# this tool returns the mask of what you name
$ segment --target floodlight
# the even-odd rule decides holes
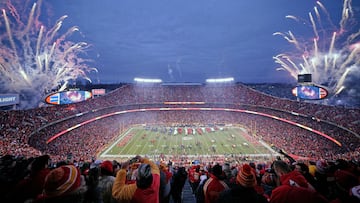
[[[230,78],[222,78],[210,79],[206,79],[206,82],[209,83],[220,83],[233,82],[234,80],[234,78],[232,77],[228,77]]]
[[[144,83],[160,83],[163,81],[160,79],[153,79],[143,78],[139,78],[135,77],[134,80],[135,82]]]

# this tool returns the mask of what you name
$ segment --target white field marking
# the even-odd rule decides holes
[[[274,157],[278,154],[241,154],[241,156],[256,157]],[[104,157],[121,158],[130,158],[135,156],[135,154],[128,154],[116,155],[112,155],[108,154],[110,155],[102,156],[102,158]],[[224,156],[224,154],[212,154],[210,155],[187,155],[185,156],[193,158],[196,157],[202,157],[219,156]],[[164,156],[174,156],[171,154],[164,154]]]
[[[108,154],[109,151],[112,150],[113,147],[117,144],[128,134],[129,134],[129,133],[132,129],[133,128],[129,129],[128,130],[128,131],[121,136],[118,136],[120,137],[116,140],[117,141],[113,143],[108,149],[103,152],[100,156],[101,157],[106,156],[104,155]]]
[[[134,156],[136,156],[136,154],[129,154],[115,155],[107,154],[116,144],[132,130],[132,128],[130,129],[116,140],[111,146],[100,155],[101,158],[105,157],[114,158],[130,158]],[[258,140],[261,144],[269,150],[271,151],[271,153],[265,154],[242,154],[242,156],[246,156],[253,157],[261,156],[266,157],[279,156],[279,154],[275,151],[267,144],[264,142],[260,140]],[[199,156],[199,155],[187,155],[189,157],[199,157]],[[240,127],[241,130],[245,132],[247,132],[245,128]],[[224,154],[218,154],[215,156],[221,156]],[[180,145],[173,145],[175,148],[179,146]],[[174,156],[171,154],[167,155],[164,156]],[[201,156],[204,157],[208,156],[206,155],[200,155]],[[239,128],[237,127],[231,127],[234,128]]]

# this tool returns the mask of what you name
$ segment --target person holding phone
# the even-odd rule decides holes
[[[149,160],[148,158],[144,158],[140,156],[137,156],[132,159],[121,164],[121,169],[117,172],[115,181],[112,190],[112,194],[114,198],[118,201],[135,202],[133,203],[150,202],[159,203],[160,177],[160,173],[159,168],[154,162]],[[126,184],[126,175],[128,167],[131,162],[139,162],[141,163],[138,169],[138,173],[136,177],[136,182],[131,184]]]

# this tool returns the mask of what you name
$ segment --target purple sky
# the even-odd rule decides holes
[[[311,27],[285,18],[286,15],[294,15],[308,20],[308,14],[316,4],[316,1],[310,0],[301,1],[297,0],[193,0],[138,0],[64,0],[52,2],[55,20],[66,13],[69,17],[64,21],[64,27],[78,25],[84,37],[83,40],[93,45],[95,65],[99,71],[98,75],[100,82],[106,83],[115,82],[132,82],[134,77],[159,78],[166,82],[204,82],[206,78],[233,77],[240,82],[296,82],[287,72],[274,70],[279,66],[274,61],[272,57],[280,53],[291,51],[295,48],[281,37],[272,35],[275,31],[285,32],[290,30],[308,40],[314,36]],[[337,26],[341,16],[342,0],[323,0],[322,2],[328,10],[334,22]],[[359,7],[355,7],[358,12]]]

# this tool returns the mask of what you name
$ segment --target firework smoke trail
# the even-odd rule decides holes
[[[359,74],[360,68],[360,28],[352,33],[348,33],[354,30],[354,13],[351,4],[351,0],[344,0],[341,19],[337,28],[331,20],[330,15],[322,3],[318,1],[314,9],[314,16],[311,11],[308,16],[310,20],[302,23],[310,26],[314,35],[311,40],[305,40],[294,35],[292,31],[284,32],[276,32],[272,35],[277,35],[281,36],[290,43],[295,45],[296,51],[293,53],[283,53],[273,57],[274,61],[281,66],[277,70],[287,70],[295,80],[298,74],[310,73],[314,83],[326,86],[330,93],[334,96],[351,87],[347,87],[347,78],[353,78],[354,74]],[[290,15],[285,18],[298,22],[303,21],[303,19]],[[327,21],[322,23],[322,14]]]
[[[75,32],[79,30],[76,26],[72,27],[64,34],[59,33],[63,23],[67,16],[63,16],[57,21],[55,25],[48,30],[39,20],[42,1],[39,0],[32,5],[30,12],[23,17],[11,2],[7,0],[5,8],[1,10],[0,25],[0,42],[1,46],[0,51],[0,83],[1,91],[5,91],[9,93],[18,93],[23,97],[22,101],[26,100],[31,102],[21,104],[20,108],[33,108],[38,106],[41,102],[45,90],[57,89],[64,90],[68,83],[82,78],[91,82],[87,74],[92,71],[98,72],[97,70],[88,66],[91,60],[82,58],[79,54],[85,55],[89,45],[84,42],[77,42],[67,41],[66,38]]]

